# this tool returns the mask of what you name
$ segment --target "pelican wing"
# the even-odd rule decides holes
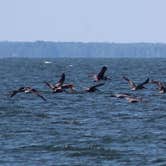
[[[51,89],[53,90],[55,88],[53,84],[50,83],[45,81],[44,83]]]
[[[46,98],[39,93],[40,92],[35,89],[32,89],[31,92],[32,93],[36,95],[45,101],[46,101]]]
[[[10,96],[11,97],[15,96],[16,94],[20,92],[21,91],[16,90],[12,91],[12,92]]]
[[[98,87],[103,86],[105,83],[101,83],[93,86],[91,86],[95,88]]]
[[[151,80],[151,83],[156,84],[158,86],[160,86],[160,82],[159,81]]]
[[[99,87],[104,85],[104,83],[101,83],[90,87],[89,90],[91,91],[92,89],[92,91],[96,89],[96,87]]]
[[[156,84],[159,88],[160,89],[166,86],[162,83],[163,82],[152,80],[151,79],[151,83]]]
[[[24,87],[22,87],[18,89],[13,91],[12,92],[10,96],[11,97],[15,96],[17,93],[24,92]]]
[[[62,89],[66,89],[71,88],[72,89],[74,87],[73,84],[63,84],[62,87]]]
[[[130,97],[130,95],[128,94],[123,93],[125,94],[114,94],[110,96],[112,97],[123,98]]]
[[[127,81],[128,81],[128,83],[131,88],[136,87],[136,84],[132,81],[126,77],[124,76],[123,75],[123,79]]]
[[[104,66],[103,68],[102,66],[102,68],[98,74],[97,76],[98,80],[102,79],[103,78],[105,73],[107,69],[108,68]]]
[[[141,102],[142,100],[142,98],[132,97],[126,97],[125,99],[130,103]]]
[[[159,81],[160,87],[165,87],[165,84],[161,82],[160,83]]]
[[[138,85],[138,86],[142,86],[148,83],[149,83],[149,78],[147,78],[144,82]]]
[[[55,86],[57,87],[62,86],[65,80],[65,75],[66,74],[62,73],[60,80],[57,82]]]

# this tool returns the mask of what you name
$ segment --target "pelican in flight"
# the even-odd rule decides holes
[[[106,75],[105,77],[105,72],[107,71],[107,67],[105,66],[103,66],[100,71],[97,75],[94,75],[94,81],[106,80],[109,79]]]
[[[65,80],[65,73],[62,73],[61,77],[58,82],[53,86],[56,87],[57,87],[57,88],[63,85]]]
[[[163,83],[159,81],[151,80],[151,83],[156,84],[158,86],[159,92],[160,93],[166,93],[166,88],[164,84],[165,83]]]
[[[36,95],[45,101],[46,101],[46,98],[41,95],[39,91],[30,87],[22,87],[18,89],[13,91],[12,92],[10,96],[11,97],[15,96],[17,93],[23,93],[21,92],[27,93],[31,93]]]
[[[62,92],[62,88],[61,87],[64,83],[65,79],[65,75],[66,74],[62,73],[60,78],[58,82],[54,85],[51,83],[45,81],[44,83],[53,91],[56,92]]]
[[[60,78],[58,82],[54,85],[50,83],[45,81],[44,83],[51,89],[55,89],[61,87],[64,83],[65,79],[65,75],[66,74],[62,73]]]
[[[52,84],[48,82],[44,82],[52,91],[54,93],[58,93],[63,92],[67,89],[70,89],[73,93],[74,89],[74,85],[72,84],[64,84],[60,86],[56,87],[58,86],[55,86]]]
[[[101,84],[94,85],[85,89],[86,92],[94,92],[98,90],[97,87],[103,86],[105,84],[103,83],[99,83]]]
[[[135,97],[130,95],[130,94],[125,93],[123,94],[115,94],[111,95],[111,97],[122,98],[126,99],[129,103],[134,103],[143,101],[142,100],[142,98]]]
[[[121,93],[123,94],[118,93],[120,94],[112,94],[111,97],[122,98],[129,97],[131,96],[127,93],[123,93],[125,94]]]
[[[62,92],[67,89],[69,89],[73,91],[74,91],[74,85],[72,84],[64,84],[65,80],[65,75],[66,74],[62,73],[61,77],[58,82],[54,85],[51,83],[45,81],[44,83],[51,89],[53,93],[58,93]]]
[[[149,83],[149,78],[148,78],[142,83],[136,85],[133,81],[124,76],[123,75],[123,79],[127,81],[132,91],[133,90],[145,89],[144,85],[148,83]]]
[[[130,103],[142,102],[142,98],[135,97],[129,96],[130,97],[125,97],[126,100]]]

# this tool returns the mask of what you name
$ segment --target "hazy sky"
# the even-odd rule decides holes
[[[166,0],[0,0],[0,40],[25,41],[45,40],[50,41],[78,41],[91,42],[89,41],[100,42],[104,41],[107,42],[166,42]]]

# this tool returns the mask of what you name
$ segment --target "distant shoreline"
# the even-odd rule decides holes
[[[84,58],[124,58],[122,57],[129,58],[166,58],[166,44],[164,43],[146,43],[142,42],[138,43],[118,43],[96,42],[51,42],[43,41],[27,42],[1,41],[0,44],[0,58],[11,57],[19,57],[46,58],[60,58],[62,57],[75,58],[79,57]]]

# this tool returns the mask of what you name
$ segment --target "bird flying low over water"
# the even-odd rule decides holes
[[[55,89],[55,92],[59,89],[61,89],[61,92],[65,91],[66,89],[70,89],[72,93],[77,91],[74,90],[74,85],[72,84],[63,84],[62,86],[58,87],[58,89]]]
[[[36,95],[45,101],[46,101],[46,98],[41,95],[39,91],[30,87],[22,87],[18,89],[13,91],[12,92],[10,96],[11,97],[15,96],[17,93],[21,93],[22,92],[27,93],[31,93]]]
[[[125,94],[115,94],[111,95],[111,97],[122,98],[126,99],[129,103],[131,103],[142,102],[142,98],[140,98],[132,96],[129,94],[123,93]]]
[[[126,93],[121,93],[123,94],[119,93],[117,94],[112,94],[111,97],[122,98],[129,97],[130,95]]]
[[[150,82],[157,85],[159,90],[159,93],[166,93],[166,88],[164,84],[165,83],[163,83],[159,81],[151,80]]]
[[[107,67],[105,66],[103,66],[100,71],[97,75],[94,75],[94,81],[97,81],[111,79],[109,78],[106,76],[105,75],[106,70],[107,72]]]
[[[62,73],[61,77],[57,83],[56,83],[54,87],[59,87],[63,85],[65,80],[65,73]]]
[[[60,87],[64,90],[67,89],[71,89],[69,90],[74,91],[74,85],[72,84],[64,84]]]
[[[53,84],[46,81],[44,82],[52,91],[57,92],[62,92],[61,86],[64,84],[65,79],[65,75],[66,74],[62,73],[60,78],[58,82],[54,85]]]
[[[137,85],[131,80],[124,76],[123,75],[123,79],[127,81],[132,91],[133,90],[145,89],[144,85],[148,83],[149,83],[149,78],[147,78],[144,82]]]
[[[101,83],[96,85],[86,88],[88,89],[85,89],[86,92],[94,92],[99,89],[96,88],[104,85],[104,83]]]
[[[64,84],[65,80],[65,75],[66,74],[62,73],[60,80],[54,85],[46,81],[44,83],[51,89],[53,93],[59,93],[65,91],[66,89],[70,89],[72,92],[74,89],[74,85],[72,84]]]
[[[142,102],[142,98],[134,97],[130,97],[132,96],[128,97],[125,97],[126,100],[130,103]]]
[[[74,85],[72,84],[64,84],[60,86],[58,86],[58,87],[53,85],[53,84],[50,83],[45,81],[44,83],[51,89],[53,93],[59,93],[65,91],[67,89],[71,89],[69,90],[74,91]]]
[[[54,85],[50,83],[45,81],[44,83],[51,89],[54,91],[57,89],[61,89],[60,87],[64,84],[65,79],[65,75],[66,74],[62,73],[61,77],[58,82]],[[57,90],[57,91],[58,91],[59,90]]]

